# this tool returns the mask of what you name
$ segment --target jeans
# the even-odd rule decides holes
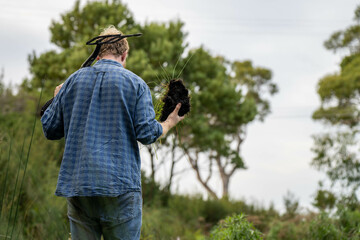
[[[68,215],[70,223],[71,237],[72,240],[100,240],[102,234],[105,240],[113,239],[130,240],[140,240],[140,235],[142,212],[142,199],[141,192],[130,192],[116,197],[75,197],[67,198],[68,208]]]

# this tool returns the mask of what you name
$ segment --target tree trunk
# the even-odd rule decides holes
[[[226,198],[226,200],[229,196],[229,184],[230,178],[231,177],[227,176],[223,178],[222,179],[223,187],[223,191],[222,198]]]
[[[218,199],[218,197],[215,192],[211,189],[208,183],[211,177],[211,172],[208,174],[210,174],[206,180],[203,179],[200,173],[200,170],[198,166],[198,153],[196,153],[196,157],[194,158],[191,157],[188,151],[184,150],[187,156],[191,166],[192,167],[194,171],[195,169],[196,176],[201,185],[203,186],[210,196],[211,196],[215,199]]]
[[[229,177],[225,172],[225,166],[223,166],[221,162],[221,158],[219,155],[215,157],[216,162],[218,167],[221,179],[223,188],[223,192],[222,197],[223,198],[228,196],[229,178]]]
[[[175,144],[173,144],[171,155],[171,162],[172,160],[171,166],[169,179],[167,187],[168,191],[170,192],[171,187],[174,174],[175,165],[177,161],[176,162],[175,156],[176,158],[175,149]]]
[[[151,145],[147,145],[146,147],[149,153],[150,158],[151,170],[151,174],[150,176],[153,182],[154,181],[155,183],[155,171],[156,173],[155,166],[155,161],[154,163],[155,156],[154,158],[155,153],[154,153]]]

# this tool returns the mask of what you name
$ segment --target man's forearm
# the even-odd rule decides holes
[[[161,137],[165,136],[168,132],[173,126],[172,124],[167,121],[163,121],[165,122],[160,123],[162,127],[163,131],[162,135],[161,136]]]

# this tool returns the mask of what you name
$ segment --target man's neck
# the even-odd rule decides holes
[[[123,66],[125,67],[125,61],[123,61],[121,60],[121,56],[117,57],[113,55],[106,55],[104,56],[98,60],[105,59],[112,60],[118,62]]]

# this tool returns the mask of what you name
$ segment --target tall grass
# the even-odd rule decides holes
[[[8,213],[8,217],[7,221],[4,219],[7,223],[5,229],[0,230],[6,230],[5,235],[0,234],[5,238],[12,239],[18,215],[19,210],[19,206],[21,202],[21,197],[27,169],[29,159],[33,141],[33,138],[36,126],[37,118],[36,113],[39,108],[42,95],[42,89],[41,89],[39,98],[36,106],[30,140],[25,161],[23,162],[23,157],[25,145],[26,137],[24,137],[20,153],[20,160],[19,158],[16,174],[16,179],[12,189],[10,191],[10,186],[6,186],[12,182],[7,181],[13,176],[9,176],[10,168],[10,161],[12,152],[13,142],[13,134],[8,138],[10,138],[9,151],[6,166],[5,177],[3,181],[3,190],[1,199],[0,212],[0,219],[5,218],[2,214],[3,210],[6,205],[6,192],[9,192],[11,196],[8,204],[10,208]],[[23,173],[21,177],[21,182],[19,189],[18,187],[20,172],[23,164]],[[13,212],[14,208],[16,210],[13,217]],[[17,235],[17,239],[20,235],[20,231]],[[15,197],[17,193],[17,198]],[[21,228],[18,230],[21,231]]]
[[[35,112],[34,116],[34,120],[32,130],[30,141],[28,149],[27,156],[25,162],[24,171],[20,187],[18,195],[18,200],[15,213],[14,221],[14,225],[15,225],[18,213],[19,204],[21,200],[21,193],[23,186],[27,168],[29,158],[34,134],[36,125],[37,117],[36,115],[37,111],[39,108],[42,95],[42,91],[43,89],[41,87],[40,95]],[[13,233],[14,229],[14,226],[13,226],[10,237],[11,240],[12,238]]]
[[[21,149],[20,158],[17,172],[16,177],[15,185],[15,189],[14,189],[11,201],[11,207],[8,222],[6,233],[6,237],[8,234],[9,228],[11,224],[11,218],[14,204],[17,187],[19,176],[20,171],[21,167],[23,154],[24,150],[25,143],[25,139],[24,137],[23,143]],[[13,225],[10,236],[12,236],[13,231],[15,224],[16,218],[14,218]]]
[[[1,199],[0,212],[0,220],[2,216],[2,211],[5,198],[6,188],[8,178],[9,166],[11,154],[12,144],[12,139],[10,136],[10,143],[8,156],[6,166],[5,176],[4,181],[3,188],[2,186],[3,191]]]

